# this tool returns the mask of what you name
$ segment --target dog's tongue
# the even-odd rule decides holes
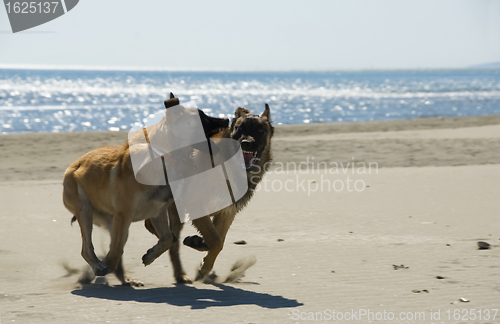
[[[243,152],[243,154],[245,165],[247,168],[251,166],[252,158],[253,160],[254,156],[253,153],[249,153]]]

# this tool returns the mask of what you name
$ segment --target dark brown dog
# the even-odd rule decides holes
[[[193,220],[192,223],[202,236],[196,236],[186,237],[183,243],[199,251],[208,251],[196,276],[196,280],[203,280],[210,272],[218,255],[222,249],[226,235],[237,213],[247,205],[253,195],[254,190],[267,170],[272,159],[271,148],[271,140],[274,130],[271,120],[269,107],[266,103],[264,112],[260,116],[252,114],[246,109],[239,107],[236,111],[230,127],[224,133],[219,133],[217,137],[231,138],[240,142],[243,152],[247,175],[248,189],[244,196],[235,203],[212,215]],[[177,283],[188,283],[192,280],[187,276],[182,266],[179,255],[179,242],[174,242],[169,251]],[[168,208],[171,232],[178,238],[183,225],[180,221],[175,204],[171,204]],[[158,237],[153,224],[149,218],[145,223],[146,228]]]

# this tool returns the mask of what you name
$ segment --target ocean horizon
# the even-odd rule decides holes
[[[302,124],[407,119],[429,117],[455,117],[500,114],[500,69],[412,70],[315,71],[195,71],[89,69],[29,69],[7,68],[0,66],[0,133],[62,132],[85,131],[110,131],[129,130],[131,126],[163,108],[163,102],[172,91],[187,106],[200,108],[210,115],[230,118],[237,107],[245,107],[255,113],[262,113],[265,102],[270,105],[274,124]]]

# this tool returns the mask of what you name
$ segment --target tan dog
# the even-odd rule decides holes
[[[268,168],[272,159],[271,148],[271,139],[273,135],[274,129],[271,123],[269,107],[266,103],[264,112],[260,116],[252,114],[244,108],[238,108],[230,126],[224,133],[219,133],[217,137],[231,138],[240,142],[243,152],[247,176],[248,189],[241,199],[235,203],[212,215],[193,220],[192,223],[203,237],[196,236],[186,237],[183,243],[199,251],[208,251],[196,276],[196,280],[203,280],[210,272],[218,255],[222,250],[227,232],[237,213],[247,205],[253,195],[254,190]],[[188,283],[192,280],[187,276],[182,266],[179,256],[179,242],[174,242],[169,251],[177,283]],[[180,221],[175,204],[171,204],[168,208],[171,232],[178,238],[183,225]],[[149,218],[145,223],[146,228],[156,236],[160,237],[156,231],[152,222]]]
[[[142,258],[144,265],[149,265],[164,252],[171,247],[172,243],[178,239],[170,232],[167,212],[167,208],[173,204],[172,192],[169,185],[147,185],[139,183],[135,178],[130,153],[129,142],[133,143],[134,137],[121,146],[105,146],[85,154],[68,167],[65,173],[63,184],[63,200],[66,207],[74,216],[80,225],[82,238],[82,256],[92,268],[95,275],[100,276],[113,272],[124,285],[142,285],[142,283],[126,277],[123,269],[122,256],[131,222],[137,221],[148,220],[159,239],[158,243],[150,249]],[[93,223],[106,228],[110,233],[111,239],[109,252],[103,261],[99,260],[94,251],[92,240],[92,227]],[[204,133],[207,138],[223,129],[227,129],[230,120],[210,117],[198,110]],[[166,108],[178,105],[180,101],[171,94],[171,98],[164,103]],[[146,127],[148,134],[154,134],[159,124]]]

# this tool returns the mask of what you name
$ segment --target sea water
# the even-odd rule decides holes
[[[500,70],[367,71],[353,72],[183,72],[147,71],[31,70],[0,69],[0,133],[93,131],[100,130],[118,131],[127,129],[163,108],[163,102],[172,91],[186,105],[200,108],[210,115],[230,118],[237,107],[245,107],[255,113],[263,112],[265,102],[270,105],[274,124],[300,124],[401,119],[428,117],[473,116],[500,113]]]

